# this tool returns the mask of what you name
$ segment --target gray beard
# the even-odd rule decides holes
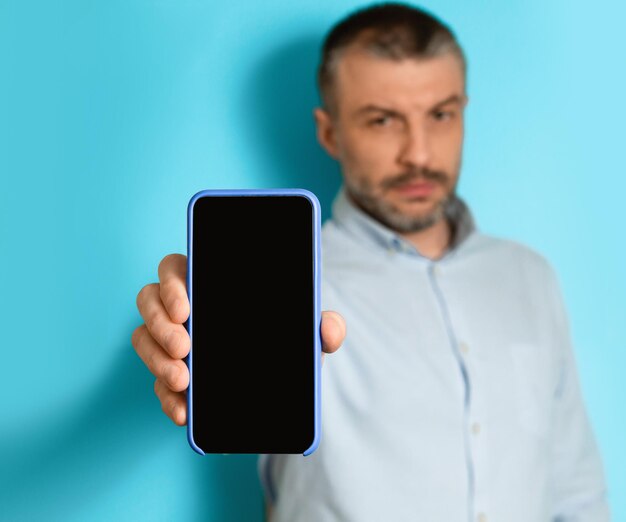
[[[397,210],[395,206],[389,204],[385,201],[374,197],[368,192],[357,186],[349,185],[346,182],[346,192],[356,205],[369,215],[392,230],[399,233],[412,233],[424,230],[429,228],[448,215],[448,209],[453,205],[456,198],[455,190],[451,193],[439,203],[433,211],[424,216],[416,217],[403,214]]]

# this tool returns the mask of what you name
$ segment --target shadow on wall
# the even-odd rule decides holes
[[[155,422],[157,402],[151,395],[153,380],[134,353],[128,337],[122,348],[115,348],[117,357],[99,384],[76,399],[76,405],[64,419],[54,418],[38,423],[38,430],[23,430],[19,440],[9,442],[0,456],[3,468],[14,472],[5,475],[0,483],[0,493],[7,501],[0,502],[4,510],[1,518],[16,520],[38,520],[46,511],[52,519],[70,519],[109,495],[120,477],[142,462],[145,454],[156,451],[165,440],[163,432]]]
[[[55,519],[76,519],[98,505],[124,504],[115,491],[121,477],[128,476],[130,470],[141,466],[146,457],[166,446],[185,445],[185,468],[191,471],[180,479],[187,482],[189,497],[184,504],[189,506],[194,520],[218,520],[226,522],[263,520],[262,496],[257,476],[255,455],[196,456],[188,446],[181,428],[172,429],[171,423],[162,413],[153,392],[153,379],[132,349],[129,338],[136,324],[125,325],[125,334],[111,350],[118,355],[100,382],[84,392],[65,419],[51,418],[38,424],[37,430],[24,430],[26,435],[1,446],[0,457],[3,469],[13,471],[0,475],[0,502],[3,519],[35,520],[46,512]],[[266,55],[251,72],[242,89],[247,128],[243,129],[252,139],[250,147],[264,162],[264,172],[271,172],[274,186],[303,187],[313,191],[322,203],[323,218],[328,217],[331,203],[340,182],[338,167],[317,144],[312,110],[318,104],[314,81],[320,38],[308,37],[282,44]],[[119,505],[119,512],[124,514],[124,505]]]
[[[185,518],[189,520],[217,520],[230,522],[262,520],[262,499],[256,474],[256,456],[248,455],[199,457],[188,446],[183,428],[176,427],[165,417],[153,392],[154,379],[137,356],[129,342],[134,324],[115,349],[117,357],[100,382],[75,401],[81,406],[72,408],[64,419],[54,418],[47,422],[39,422],[37,430],[24,430],[19,439],[3,444],[0,459],[4,472],[0,476],[0,520],[17,520],[80,520],[88,513],[101,520],[104,515],[93,510],[105,505],[107,514],[118,512],[121,520],[131,520],[123,513],[137,512],[137,506],[128,506],[128,497],[119,495],[118,489],[128,476],[130,471],[141,467],[144,461],[163,450],[171,454],[173,446],[182,457],[174,456],[164,466],[177,462],[177,466],[171,472],[180,474],[181,489],[189,498],[176,499],[176,504],[186,506]],[[147,490],[147,498],[137,498],[138,504],[150,502],[152,493]],[[145,485],[154,484],[154,476]]]
[[[240,102],[244,109],[251,149],[271,171],[276,184],[286,187],[301,187],[309,189],[317,195],[322,207],[322,220],[330,216],[330,206],[341,181],[338,164],[321,148],[317,141],[313,116],[313,110],[319,103],[316,86],[316,75],[322,36],[309,35],[282,44],[268,52],[251,72],[243,87]]]

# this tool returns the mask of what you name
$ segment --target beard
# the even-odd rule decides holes
[[[456,198],[456,183],[452,188],[443,198],[438,201],[433,209],[424,215],[417,216],[409,215],[400,211],[394,204],[387,201],[380,195],[395,187],[419,181],[427,181],[445,186],[450,176],[444,172],[427,169],[413,169],[398,176],[387,179],[380,183],[380,192],[377,192],[368,179],[362,178],[355,180],[350,180],[345,176],[346,192],[360,208],[372,217],[394,231],[400,233],[414,233],[431,227],[448,214],[448,209],[453,205]]]

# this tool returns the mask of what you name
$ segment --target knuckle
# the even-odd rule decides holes
[[[180,286],[176,280],[170,278],[161,285],[160,292],[161,297],[164,302],[168,308],[173,306],[183,297]]]
[[[148,357],[148,366],[150,370],[157,379],[162,379],[164,376],[164,371],[165,365],[163,361],[161,361],[157,350],[153,350]]]
[[[156,377],[154,384],[154,393],[162,404],[167,398],[168,396],[168,390],[167,388],[160,378]]]
[[[141,312],[142,306],[145,296],[145,290],[145,286],[141,288],[136,297],[136,305],[137,309]]]
[[[149,294],[151,293],[153,288],[157,283],[151,283],[142,287],[138,293],[136,299],[136,304],[137,308],[141,311],[145,305],[147,299]]]
[[[159,263],[158,268],[158,272],[160,273],[163,268],[169,263],[169,261],[171,254],[167,254],[169,255],[164,256]]]
[[[131,344],[135,349],[137,348],[137,344],[138,338],[140,334],[140,329],[142,325],[137,327],[133,330],[133,331],[131,335]]]
[[[160,262],[158,267],[158,271],[159,273],[170,264],[176,261],[176,258],[180,255],[175,253],[165,255]]]
[[[184,356],[186,352],[186,338],[185,340],[186,333],[181,333],[173,332],[168,335],[168,347],[171,354],[176,357],[180,358]]]
[[[165,384],[166,383],[169,383],[168,373],[169,369],[169,362],[167,361],[161,361],[157,363],[156,368],[157,373],[159,378],[163,380]]]
[[[171,253],[166,255],[165,255],[160,262],[160,265],[158,266],[162,267],[165,264],[169,262],[170,262],[174,255],[175,254]]]
[[[166,408],[172,418],[175,418],[176,411],[178,406],[178,402],[175,398],[171,398],[166,400]]]
[[[169,281],[161,290],[161,299],[168,314],[176,324],[180,324],[187,318],[188,310],[188,298],[184,287],[175,281]]]
[[[164,347],[171,355],[175,356],[178,352],[178,344],[179,346],[178,335],[174,331],[170,331],[164,335]]]
[[[172,367],[172,369],[168,371],[169,381],[171,388],[175,391],[182,391],[183,383],[182,376],[183,378],[183,371],[180,364],[175,363]]]
[[[146,331],[146,326],[142,324],[135,329],[131,337],[131,343],[137,352],[139,348],[142,344]]]
[[[146,365],[153,375],[159,379],[160,375],[158,371],[158,362],[156,350],[152,350],[145,356]]]
[[[155,333],[160,331],[163,327],[165,322],[161,313],[159,313],[159,310],[155,310],[149,314],[146,318],[146,324],[147,328],[154,337]]]
[[[174,288],[173,282],[170,278],[160,284],[160,296],[163,303],[167,306],[172,299],[173,294],[175,293]]]

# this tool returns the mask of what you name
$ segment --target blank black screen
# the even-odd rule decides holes
[[[193,208],[191,275],[193,436],[196,444],[206,453],[303,453],[314,440],[314,336],[315,332],[313,250],[314,221],[312,204],[307,198],[299,196],[211,196],[198,199]]]

